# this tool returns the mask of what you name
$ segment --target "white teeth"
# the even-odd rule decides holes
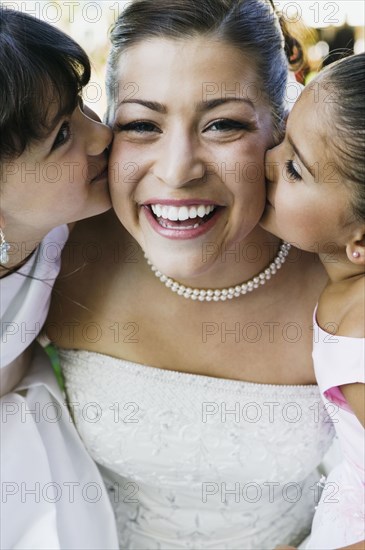
[[[173,221],[178,221],[179,217],[179,208],[172,206],[171,205],[168,209],[167,218],[168,220]]]
[[[208,215],[214,211],[216,207],[213,205],[206,206],[202,205],[197,205],[188,207],[186,206],[179,207],[156,204],[157,205],[151,205],[151,208],[156,217],[161,218],[172,221],[185,221],[189,219],[203,218]]]
[[[197,210],[197,213],[200,218],[201,218],[205,217],[206,213],[206,211],[205,206],[201,205],[200,205]]]
[[[189,208],[189,216],[192,220],[193,219],[197,217],[197,208],[194,206],[193,206]]]
[[[162,207],[160,205],[156,205],[155,209],[155,213],[157,217],[161,217],[162,213]]]
[[[181,207],[180,209],[179,207],[178,217],[179,221],[184,221],[189,219],[189,211],[187,207]]]
[[[167,229],[172,229],[176,230],[176,225],[170,225],[168,220],[165,220],[161,218],[159,218],[158,223],[163,227]],[[198,228],[203,222],[202,221],[200,225],[198,222],[198,224],[187,226],[182,226],[178,229],[187,231],[189,230]]]

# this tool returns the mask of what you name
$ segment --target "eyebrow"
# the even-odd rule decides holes
[[[197,105],[200,112],[205,112],[219,106],[226,104],[230,102],[241,103],[247,104],[255,110],[254,103],[250,100],[245,98],[230,97],[226,98],[220,98],[207,101],[203,101]]]
[[[166,114],[167,110],[165,106],[160,103],[152,101],[150,101],[139,99],[129,99],[125,100],[120,101],[117,106],[118,109],[121,105],[128,104],[138,104],[143,106],[149,109],[157,112],[161,114]]]
[[[295,153],[308,172],[312,175],[313,178],[315,178],[315,176],[312,168],[310,168],[309,163],[306,162],[296,146],[290,137],[288,137],[288,140]]]
[[[207,101],[203,101],[197,104],[197,109],[199,112],[204,113],[217,107],[231,102],[243,103],[247,104],[255,110],[255,106],[251,100],[244,98],[227,97],[229,98],[220,98]],[[157,102],[144,100],[140,99],[127,99],[120,102],[117,107],[118,109],[121,105],[128,104],[136,104],[141,105],[149,109],[162,114],[167,114],[167,110],[166,106],[162,104]]]

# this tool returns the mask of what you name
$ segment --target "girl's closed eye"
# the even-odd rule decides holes
[[[292,180],[299,181],[302,179],[301,176],[301,172],[300,168],[296,162],[292,160],[288,160],[285,164],[286,166],[286,170],[288,174]]]
[[[68,121],[64,121],[61,126],[54,141],[52,146],[52,150],[54,150],[68,142],[71,137],[71,131],[70,122]]]

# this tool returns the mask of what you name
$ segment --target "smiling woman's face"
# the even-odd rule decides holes
[[[272,124],[270,107],[260,93],[260,85],[252,63],[235,47],[207,38],[199,37],[182,41],[162,39],[155,39],[135,45],[121,55],[118,66],[118,96],[112,123],[115,135],[110,160],[110,183],[113,206],[122,223],[139,243],[149,258],[160,270],[177,279],[191,278],[209,269],[220,257],[221,251],[231,248],[237,243],[254,242],[258,223],[265,205],[264,153],[272,143]],[[203,263],[203,252],[208,247],[216,251]]]

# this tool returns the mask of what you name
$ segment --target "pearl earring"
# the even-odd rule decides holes
[[[352,253],[353,258],[357,259],[360,258],[360,252],[356,251],[354,253],[353,251],[353,255]]]
[[[10,248],[10,244],[6,242],[5,237],[5,236],[2,229],[0,227],[0,264],[6,265],[9,261],[9,257],[8,252]]]

